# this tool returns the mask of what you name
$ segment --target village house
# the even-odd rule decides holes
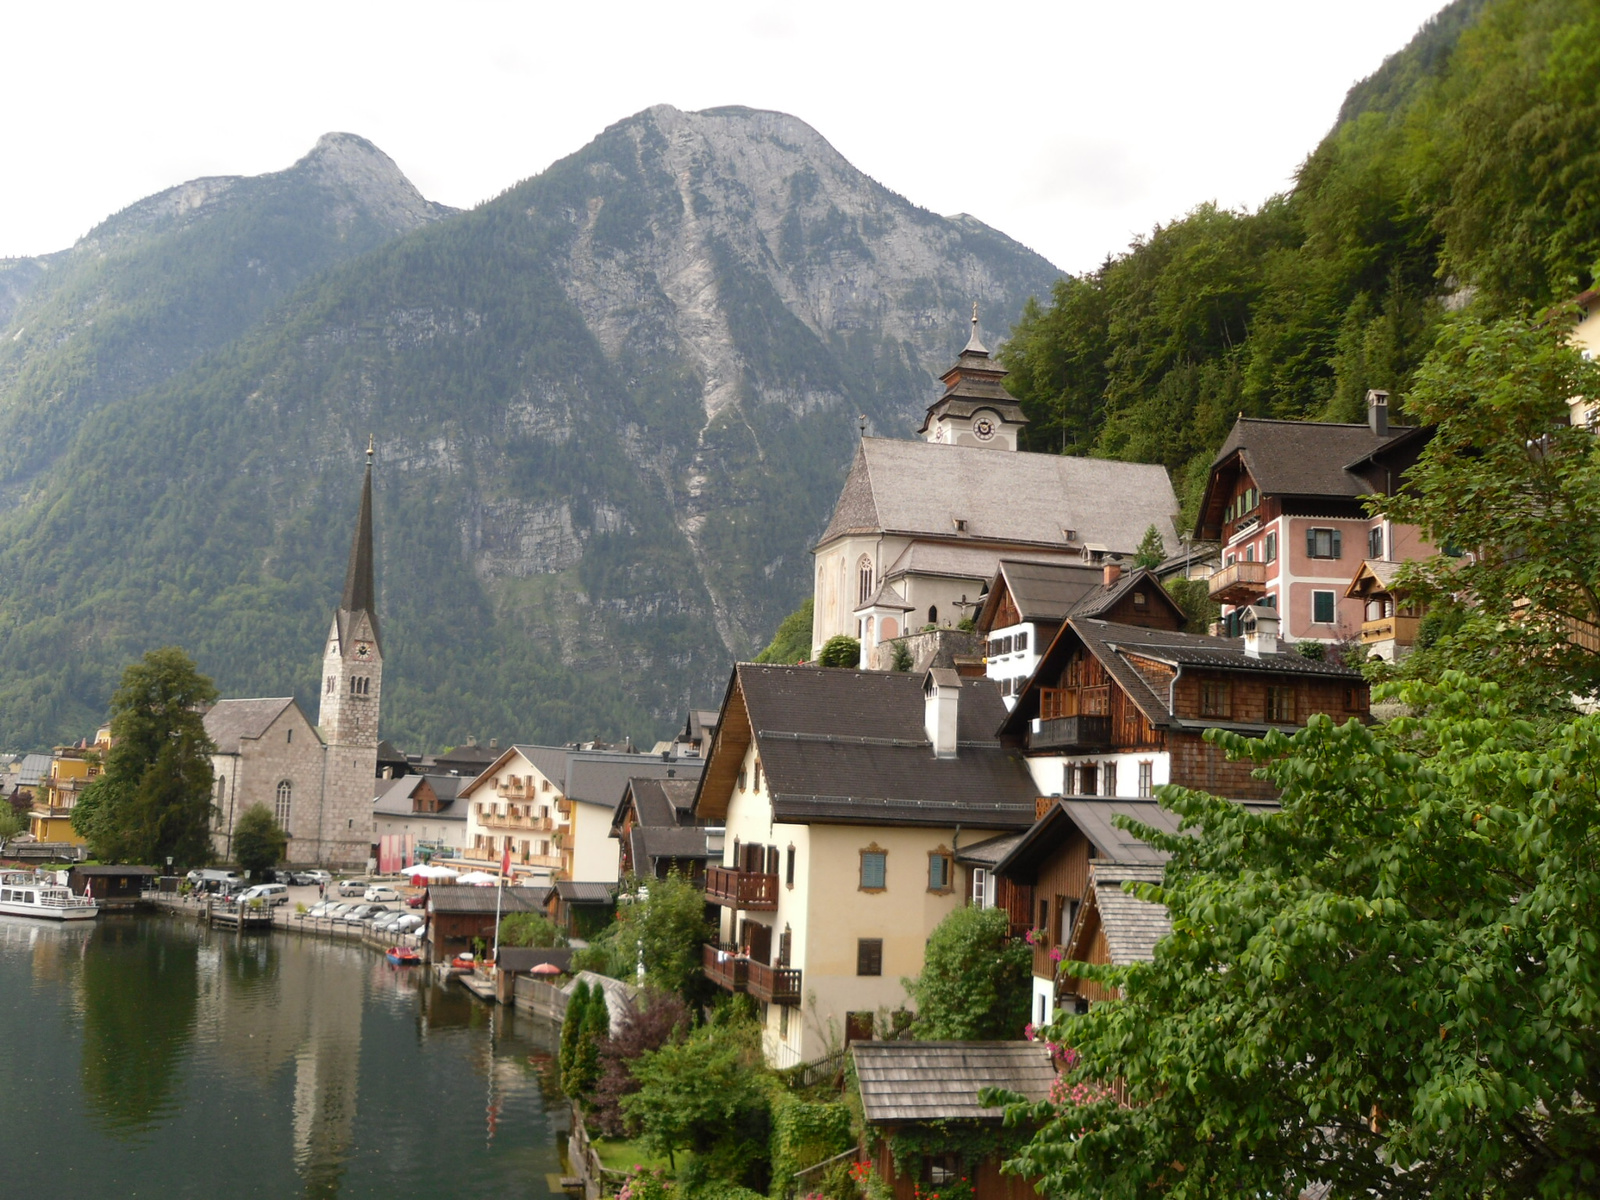
[[[1237,636],[1246,607],[1275,606],[1282,615],[1284,637],[1295,640],[1387,642],[1389,655],[1406,651],[1390,630],[1371,629],[1365,602],[1348,591],[1361,561],[1396,564],[1434,554],[1415,527],[1368,515],[1360,496],[1395,494],[1432,434],[1428,428],[1389,426],[1387,392],[1369,391],[1366,425],[1239,418],[1212,463],[1193,533],[1197,541],[1220,543],[1221,568],[1210,577],[1209,596],[1222,606],[1221,634]]]
[[[945,391],[927,410],[919,441],[863,437],[828,526],[814,548],[813,656],[830,637],[843,634],[861,639],[861,666],[878,666],[880,644],[930,626],[953,629],[975,613],[979,595],[1003,558],[1097,563],[1114,554],[1131,557],[1152,525],[1169,548],[1177,546],[1173,519],[1178,507],[1167,473],[1162,466],[1017,451],[1017,434],[1027,420],[1001,384],[1005,374],[979,340],[975,320],[971,339],[944,378]]]
[[[920,974],[927,937],[943,918],[966,901],[954,868],[962,845],[1031,825],[1037,794],[1020,755],[999,745],[993,732],[1006,713],[995,684],[938,668],[923,675],[739,664],[732,674],[693,811],[698,819],[724,827],[724,855],[706,871],[706,898],[722,908],[718,945],[705,948],[706,973],[719,985],[757,1000],[767,1060],[781,1067],[814,1060],[839,1041],[871,1037],[876,1014],[907,1008],[901,977]]]
[[[388,782],[373,800],[373,811],[380,873],[389,873],[416,862],[423,853],[434,859],[459,857],[465,847],[467,818],[464,805],[455,804],[457,793],[465,781],[458,775],[407,774]]]
[[[978,1093],[984,1087],[1000,1087],[1036,1102],[1049,1098],[1057,1073],[1045,1043],[1032,1041],[978,1042],[857,1041],[851,1045],[865,1124],[877,1135],[871,1168],[890,1189],[895,1200],[920,1200],[948,1189],[982,1200],[1036,1200],[1035,1179],[1001,1173],[1005,1153],[992,1150],[979,1156],[961,1153],[961,1131],[1001,1127],[1005,1110],[979,1106]],[[1026,1140],[1028,1130],[1018,1130],[1018,1142]]]
[[[220,858],[229,858],[236,819],[251,806],[265,806],[288,836],[287,861],[345,867],[366,867],[375,854],[372,802],[378,771],[378,733],[383,657],[376,607],[372,521],[372,449],[370,444],[341,602],[334,612],[323,651],[323,676],[318,723],[313,726],[292,697],[221,700],[204,715],[205,728],[218,750],[211,758],[215,783],[213,845]]]
[[[86,841],[72,827],[71,816],[81,794],[102,772],[106,755],[111,747],[110,728],[106,726],[99,729],[92,745],[85,739],[74,746],[56,746],[35,789],[35,801],[29,816],[29,832],[37,843],[84,845]]]
[[[1024,692],[998,731],[1002,742],[1022,750],[1041,795],[1153,796],[1155,787],[1171,782],[1240,799],[1274,797],[1270,783],[1254,778],[1250,764],[1232,762],[1203,736],[1207,729],[1220,728],[1261,735],[1271,728],[1293,730],[1317,712],[1338,720],[1367,719],[1370,693],[1362,675],[1336,658],[1308,658],[1277,638],[1278,611],[1260,606],[1249,611],[1250,629],[1243,638],[1227,639],[1078,618],[1068,620],[1049,647]]]
[[[1125,570],[1119,561],[1109,561],[1101,566],[1002,559],[985,595],[974,626],[985,647],[985,673],[999,684],[1007,709],[1012,708],[1045,652],[1068,617],[1099,618],[1117,623],[1175,630],[1183,628],[1186,616],[1152,572],[1143,569]]]
[[[461,855],[468,863],[497,870],[509,850],[513,877],[524,877],[545,885],[562,876],[567,862],[565,842],[571,837],[571,806],[564,793],[567,752],[560,748],[514,744],[502,752],[475,778],[463,784],[452,807],[461,809],[465,818]]]
[[[690,779],[630,777],[612,818],[611,835],[619,845],[619,870],[622,877],[665,878],[673,872],[703,885],[706,866],[713,855],[720,861],[722,850],[722,828],[709,826],[694,815],[694,800],[698,785],[698,773]]]
[[[1275,785],[1254,775],[1253,763],[1232,761],[1203,735],[1211,728],[1259,736],[1274,728],[1290,732],[1321,712],[1338,721],[1368,718],[1368,686],[1358,671],[1337,661],[1309,658],[1283,645],[1276,636],[1278,613],[1272,608],[1253,608],[1248,613],[1243,639],[1224,639],[1073,617],[1063,626],[1000,732],[1001,741],[1022,748],[1041,795],[1061,798],[1041,802],[1040,819],[996,865],[996,903],[1011,912],[1013,928],[1026,927],[1034,947],[1034,1021],[1049,1020],[1059,1000],[1055,968],[1087,898],[1092,865],[1158,866],[1163,857],[1111,823],[1119,812],[1157,829],[1176,830],[1175,818],[1154,803],[1154,790],[1167,783],[1202,790],[1244,803],[1275,804]]]

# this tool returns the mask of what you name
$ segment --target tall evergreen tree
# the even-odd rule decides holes
[[[216,689],[180,647],[168,647],[151,651],[127,668],[112,703],[111,744],[103,774],[86,789],[72,815],[73,828],[88,841],[93,855],[105,861],[159,863],[169,857],[182,866],[208,862],[212,856],[210,832],[213,813],[211,756],[216,749],[203,727],[202,711],[217,699]]]

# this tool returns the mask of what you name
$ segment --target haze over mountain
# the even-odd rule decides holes
[[[123,663],[156,644],[184,644],[227,695],[297,694],[314,715],[321,637],[338,592],[367,434],[376,435],[381,608],[385,621],[384,734],[415,749],[455,743],[469,732],[545,740],[664,732],[688,702],[714,702],[733,656],[749,656],[809,588],[809,546],[832,506],[864,414],[875,432],[908,435],[966,334],[974,300],[993,338],[1059,276],[1046,261],[973,218],[931,215],[856,171],[813,130],[793,117],[738,108],[689,113],[659,106],[614,125],[579,152],[469,213],[426,202],[382,153],[359,137],[333,133],[290,169],[260,178],[196,180],[132,206],[59,255],[0,263],[0,421],[11,453],[0,467],[0,744],[21,748],[80,734],[101,717]]]

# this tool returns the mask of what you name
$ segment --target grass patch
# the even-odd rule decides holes
[[[671,1168],[666,1158],[652,1155],[638,1140],[597,1137],[592,1140],[592,1145],[605,1168],[625,1172],[637,1166],[651,1169],[660,1168],[671,1174]]]

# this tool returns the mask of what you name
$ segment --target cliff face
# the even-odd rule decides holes
[[[469,731],[532,739],[664,731],[687,703],[719,696],[730,660],[751,653],[810,586],[808,549],[837,495],[863,415],[874,432],[909,435],[966,334],[974,300],[993,339],[1057,276],[1048,263],[973,219],[935,217],[860,174],[800,120],[737,108],[689,114],[662,106],[614,125],[581,151],[474,211],[450,216],[423,200],[370,144],[337,134],[279,177],[199,181],[141,202],[44,266],[18,265],[17,303],[0,343],[29,347],[0,360],[0,421],[28,450],[7,465],[10,509],[0,567],[0,727],[21,744],[92,721],[126,658],[163,641],[187,645],[228,694],[313,694],[316,651],[337,588],[366,434],[378,436],[379,561],[386,636],[385,734],[416,745],[457,742]],[[82,315],[86,296],[139,309],[139,322],[73,376],[74,346],[105,335]],[[162,278],[160,308],[128,277]],[[311,195],[311,220],[283,215]],[[176,247],[184,272],[163,272]]]

